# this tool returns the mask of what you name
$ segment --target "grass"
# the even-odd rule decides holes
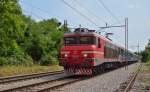
[[[9,76],[21,74],[27,74],[34,73],[45,72],[56,71],[63,70],[63,68],[57,65],[47,66],[34,65],[32,66],[6,66],[0,67],[0,77],[5,76]]]
[[[143,66],[141,71],[142,75],[142,79],[141,82],[146,86],[150,86],[150,78],[148,77],[150,74],[150,62],[149,60],[146,64],[145,62],[144,68]],[[147,76],[147,74],[148,74],[148,75]]]
[[[150,61],[148,61],[142,69],[142,72],[146,72],[150,73]]]
[[[150,72],[150,61],[147,62],[147,67]]]
[[[149,78],[145,78],[144,80],[143,78],[143,83],[148,84],[146,85],[150,85],[150,79]]]

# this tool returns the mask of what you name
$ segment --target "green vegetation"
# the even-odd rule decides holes
[[[146,47],[145,46],[145,50],[141,52],[142,60],[144,62],[148,62],[148,65],[150,65],[150,39]]]
[[[30,66],[35,64],[38,65],[51,65],[58,64],[58,57],[60,48],[62,45],[62,39],[64,31],[64,28],[58,20],[54,18],[46,20],[43,20],[39,22],[37,22],[29,17],[31,16],[25,16],[22,12],[21,8],[18,2],[18,0],[1,0],[0,3],[0,66],[8,66],[12,65],[19,66],[17,65]]]
[[[142,60],[142,62],[146,62],[144,66],[142,68],[140,72],[140,76],[142,77],[139,77],[139,81],[141,85],[142,83],[141,87],[143,85],[146,89],[146,87],[149,88],[150,86],[150,76],[149,78],[150,74],[150,39],[146,47],[145,46],[145,50],[141,52]]]
[[[146,64],[146,69],[144,70],[150,72],[150,62],[149,60]]]
[[[63,68],[57,65],[46,66],[34,65],[32,67],[30,66],[4,66],[0,67],[0,76],[8,76],[20,74],[26,74],[35,73],[44,72],[59,71],[63,69]]]

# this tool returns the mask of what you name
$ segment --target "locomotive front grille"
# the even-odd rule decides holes
[[[73,60],[71,61],[75,62],[79,61],[79,58],[77,57],[75,57],[71,59]]]
[[[74,62],[78,62],[79,60],[79,51],[73,51],[72,54],[72,61]]]

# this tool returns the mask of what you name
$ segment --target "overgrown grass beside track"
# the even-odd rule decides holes
[[[149,72],[150,74],[150,61],[149,61],[146,63],[145,64],[142,69],[142,72]]]
[[[148,61],[147,64],[147,68],[150,73],[150,61]]]
[[[146,63],[145,64],[142,68],[141,72],[140,73],[140,78],[139,76],[138,80],[141,85],[142,86],[146,86],[150,87],[150,76],[149,78],[150,74],[150,61],[149,61]],[[149,92],[149,91],[148,90],[148,92]]]
[[[6,66],[0,67],[0,77],[3,76],[8,76],[22,74],[28,74],[32,73],[47,72],[56,71],[63,70],[63,68],[57,65],[47,66],[34,65],[32,66]]]

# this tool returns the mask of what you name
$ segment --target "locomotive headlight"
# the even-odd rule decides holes
[[[84,56],[85,58],[89,55],[85,53],[85,54],[82,55]]]
[[[68,56],[67,52],[66,54],[65,52],[64,57],[67,58]]]

